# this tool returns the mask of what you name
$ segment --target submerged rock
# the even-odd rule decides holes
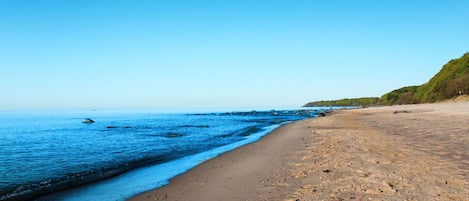
[[[164,137],[171,138],[182,137],[183,135],[184,134],[176,133],[169,133]]]

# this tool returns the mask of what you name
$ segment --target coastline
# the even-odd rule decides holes
[[[256,198],[260,195],[272,194],[264,199],[277,200],[285,196],[288,189],[286,183],[289,178],[284,175],[285,169],[282,165],[289,163],[289,155],[294,153],[292,148],[296,151],[301,150],[301,147],[292,147],[302,143],[305,139],[301,136],[289,135],[283,135],[284,133],[303,128],[303,123],[301,123],[309,120],[301,120],[281,126],[259,140],[230,151],[207,161],[201,164],[189,171],[170,180],[170,184],[166,186],[137,195],[129,200],[137,201],[142,200],[243,200],[245,197]],[[267,184],[272,182],[277,184],[260,187],[258,183],[263,183]]]
[[[286,123],[280,123],[263,127],[256,133],[246,136],[242,140],[192,155],[188,155],[162,164],[146,166],[124,173],[112,178],[103,180],[86,185],[52,194],[39,198],[39,200],[66,200],[70,201],[89,200],[122,200],[134,195],[145,190],[150,190],[156,186],[157,188],[168,184],[169,180],[174,177],[185,173],[198,165],[219,155],[237,148],[257,141],[277,128]]]
[[[136,196],[130,199],[134,201],[149,200],[342,200],[358,200],[373,199],[396,200],[414,199],[419,200],[468,200],[469,190],[469,136],[469,101],[459,103],[446,103],[381,107],[336,111],[332,115],[299,121],[282,126],[260,140],[216,157],[171,180],[169,185]]]

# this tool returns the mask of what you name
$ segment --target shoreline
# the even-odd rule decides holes
[[[301,122],[309,121],[307,120],[297,121],[280,126],[259,140],[254,142],[237,148],[202,163],[185,173],[177,176],[170,180],[169,185],[136,195],[128,200],[136,201],[143,200],[243,200],[241,196],[256,197],[260,190],[265,194],[271,194],[268,192],[277,191],[270,197],[265,197],[265,199],[276,200],[280,199],[279,195],[286,191],[279,192],[278,186],[285,190],[287,180],[282,173],[286,169],[282,168],[278,169],[274,167],[280,166],[284,163],[288,163],[288,160],[276,160],[277,157],[272,157],[269,147],[276,146],[276,153],[283,156],[279,158],[287,159],[289,154],[295,153],[288,150],[293,146],[304,141],[304,137],[289,135],[281,135],[291,129],[297,129],[302,126]],[[267,182],[275,180],[277,184],[260,189],[258,185],[263,179]],[[218,189],[213,192],[209,189]],[[244,166],[249,164],[249,169]],[[298,151],[302,148],[298,146]],[[200,191],[200,188],[206,191]]]
[[[337,111],[325,117],[308,119],[281,126],[258,141],[233,150],[203,163],[189,171],[172,179],[169,185],[137,195],[129,200],[135,201],[152,200],[335,200],[359,200],[370,199],[399,200],[411,199],[422,200],[469,200],[465,196],[469,194],[469,143],[469,124],[469,102],[378,107]]]
[[[157,188],[167,185],[170,179],[183,174],[206,161],[237,148],[257,141],[283,125],[290,123],[288,122],[261,127],[256,133],[243,137],[245,139],[191,155],[186,156],[160,164],[144,166],[127,172],[114,177],[63,191],[58,192],[38,198],[40,200],[122,200],[127,199],[137,193],[150,190],[156,187]]]

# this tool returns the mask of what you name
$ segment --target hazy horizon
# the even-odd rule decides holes
[[[0,79],[0,110],[55,109],[133,109],[250,108],[299,107],[310,101],[347,98],[380,96],[391,90],[405,86],[423,84],[441,69],[443,64],[469,51],[469,12],[465,12],[469,5],[469,1],[460,0],[448,1],[374,1],[370,0],[354,1],[337,0],[329,1],[244,1],[115,1],[111,0],[93,1],[89,0],[73,1],[32,0],[28,1],[0,1],[0,64],[1,68]]]

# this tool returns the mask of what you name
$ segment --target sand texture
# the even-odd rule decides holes
[[[293,200],[449,200],[469,200],[469,102],[447,103],[379,107],[351,110],[337,111],[327,117],[315,118],[297,122],[283,126],[256,143],[245,146],[206,162],[186,173],[173,179],[168,186],[138,195],[132,200]]]

